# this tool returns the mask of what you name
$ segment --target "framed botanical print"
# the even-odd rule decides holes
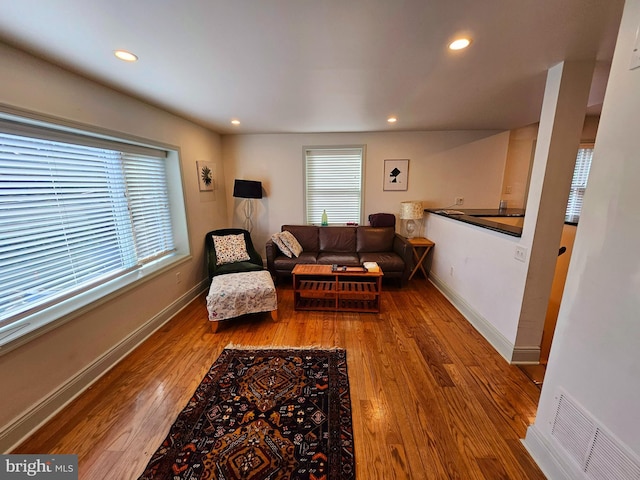
[[[215,165],[213,162],[201,161],[197,161],[198,182],[200,191],[211,191],[215,190]]]
[[[408,179],[409,159],[384,159],[384,176],[383,191],[406,191],[408,188]]]

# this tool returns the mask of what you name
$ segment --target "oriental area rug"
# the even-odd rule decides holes
[[[210,369],[186,406],[176,419],[163,443],[153,455],[139,480],[193,480],[197,479],[254,480],[344,480],[355,479],[355,467],[351,407],[345,350],[287,349],[251,349],[240,347],[225,349]]]

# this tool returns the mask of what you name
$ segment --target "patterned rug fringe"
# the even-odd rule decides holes
[[[333,351],[346,350],[343,348],[335,346],[331,346],[327,347],[318,345],[296,346],[284,346],[280,345],[276,346],[260,345],[262,346],[249,345],[245,345],[235,344],[231,342],[223,348],[225,349],[244,350],[308,350],[329,351]]]

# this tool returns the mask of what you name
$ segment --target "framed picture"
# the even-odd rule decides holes
[[[197,167],[199,190],[202,191],[211,191],[215,190],[215,165],[213,162],[201,161],[197,161]]]
[[[409,159],[384,159],[384,176],[383,191],[406,191],[408,188],[408,179]]]

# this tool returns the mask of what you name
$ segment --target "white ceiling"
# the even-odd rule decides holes
[[[0,39],[95,80],[169,110],[222,133],[323,132],[466,129],[510,129],[538,121],[547,69],[560,61],[596,58],[600,61],[590,103],[594,112],[601,103],[624,0],[0,0]],[[450,52],[445,46],[460,33],[470,35],[474,42],[466,51]],[[131,50],[141,58],[135,65],[122,62],[111,54],[118,48]],[[399,121],[391,127],[385,118],[395,114]],[[242,122],[238,128],[229,123],[234,117]]]

